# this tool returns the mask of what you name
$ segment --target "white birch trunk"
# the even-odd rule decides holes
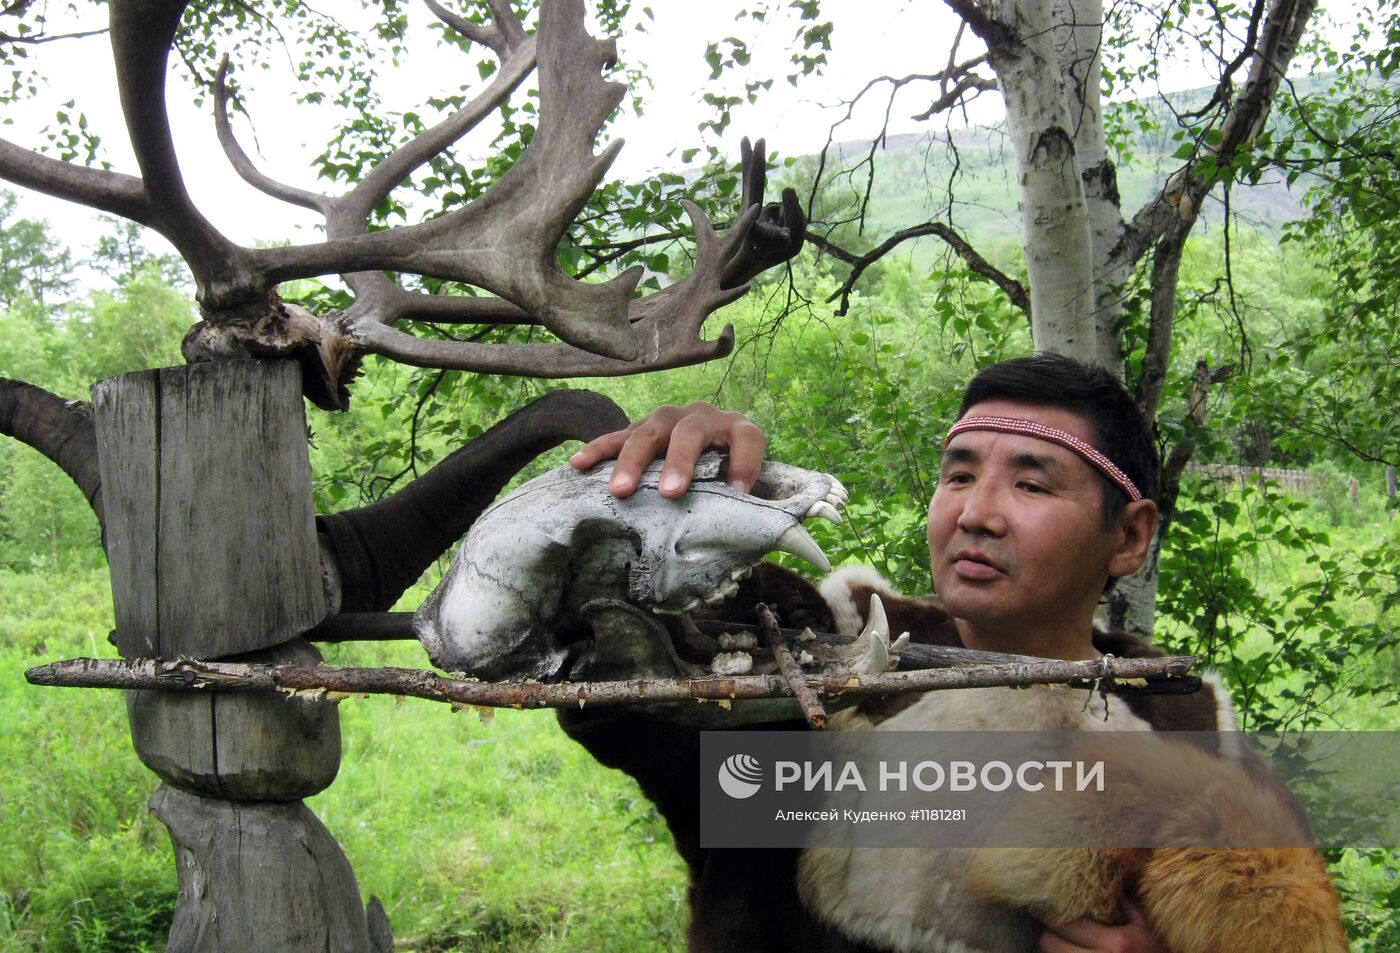
[[[1101,90],[1102,1],[1096,0],[994,0],[992,16],[1007,27],[1014,42],[989,45],[990,60],[1001,82],[1018,163],[1024,247],[1030,287],[1035,350],[1054,352],[1103,365],[1122,380],[1124,373],[1121,331],[1122,291],[1130,275],[1130,263],[1114,264],[1112,254],[1124,231],[1114,166],[1108,156]],[[1154,623],[1157,586],[1157,549],[1154,544],[1152,557],[1137,575],[1120,580],[1104,608],[1102,625],[1150,634]]]
[[[993,17],[1010,26],[1017,42],[993,45],[988,54],[1002,87],[1018,166],[1023,239],[1030,289],[1033,339],[1036,351],[1052,351],[1090,362],[1096,359],[1094,264],[1089,215],[1076,145],[1061,55],[1071,43],[1071,29],[1055,19],[1056,10],[1052,0],[1000,0],[993,4]]]
[[[1104,14],[1102,0],[1057,0],[1052,13],[1068,41],[1060,51],[1061,81],[1064,85],[1077,161],[1087,208],[1093,269],[1093,319],[1096,361],[1122,379],[1124,372],[1122,338],[1119,323],[1123,313],[1123,291],[1132,270],[1125,262],[1114,263],[1111,253],[1121,238],[1124,227],[1114,165],[1108,157],[1101,90],[1103,22]]]

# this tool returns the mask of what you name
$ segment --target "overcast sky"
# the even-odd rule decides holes
[[[737,159],[740,136],[766,136],[770,146],[788,155],[819,150],[834,115],[829,106],[854,94],[872,76],[934,71],[942,66],[958,22],[943,4],[927,0],[824,0],[823,10],[838,23],[826,76],[793,89],[784,79],[795,20],[734,23],[742,0],[651,1],[654,17],[645,31],[621,38],[624,61],[645,65],[654,88],[645,92],[648,112],[639,120],[627,112],[609,134],[628,141],[612,174],[632,178],[657,168],[677,168],[681,149],[702,144],[696,126],[712,115],[701,100],[711,70],[702,57],[708,42],[734,33],[747,38],[753,59],[746,72],[754,78],[775,78],[772,88],[756,105],[741,108],[718,146]],[[187,183],[196,203],[214,223],[236,241],[309,240],[315,216],[269,199],[242,183],[227,166],[214,139],[209,109],[196,110],[180,96],[171,96],[170,108]],[[108,157],[119,171],[133,171],[120,123],[106,37],[41,47],[53,85],[31,109],[14,111],[3,135],[24,145],[38,143],[37,131],[57,103],[75,94],[108,143]],[[256,141],[246,123],[235,121],[245,147],[272,176],[307,188],[318,188],[309,166],[332,130],[327,112],[294,106],[275,80],[262,80],[249,91],[249,110],[256,124]],[[410,5],[412,56],[393,75],[385,103],[401,109],[418,108],[425,97],[452,91],[453,84],[477,74],[460,52],[435,49],[426,26],[432,16],[420,5]],[[22,194],[22,214],[48,218],[61,238],[79,250],[94,243],[99,227],[91,215],[62,202]],[[840,140],[868,138],[878,127],[885,100],[873,96],[869,106],[841,130]],[[915,131],[922,127],[908,117],[926,104],[912,97],[898,101],[891,113],[891,131]],[[1192,63],[1170,66],[1168,87],[1193,87],[1208,80]],[[987,95],[970,118],[980,123],[998,118],[997,96]],[[463,142],[466,149],[480,148],[485,131]]]

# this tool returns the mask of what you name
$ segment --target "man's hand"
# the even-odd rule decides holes
[[[1065,924],[1048,924],[1039,944],[1040,953],[1168,953],[1165,947],[1157,940],[1141,910],[1133,902],[1126,902],[1122,905],[1128,922],[1116,925],[1109,925],[1085,918]]]
[[[652,460],[665,453],[665,460],[660,479],[660,493],[664,498],[679,498],[689,488],[696,460],[708,449],[727,450],[729,454],[728,483],[742,492],[750,492],[759,474],[766,447],[766,437],[759,428],[741,413],[724,411],[704,402],[696,402],[683,407],[663,406],[624,430],[603,435],[586,444],[568,462],[578,470],[585,470],[604,460],[616,458],[617,462],[608,487],[616,497],[626,497],[636,490],[642,471]]]

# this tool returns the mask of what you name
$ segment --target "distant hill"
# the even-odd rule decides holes
[[[892,231],[931,218],[947,218],[949,176],[956,167],[960,177],[953,189],[952,220],[981,246],[1015,245],[1020,235],[1012,149],[1000,127],[976,126],[951,131],[951,150],[944,133],[891,135],[873,157],[877,169],[864,233],[876,240]],[[1148,134],[1136,134],[1117,150],[1118,182],[1125,214],[1129,216],[1154,194],[1168,175],[1182,164],[1173,155],[1180,143],[1171,138],[1171,112],[1198,108],[1206,102],[1213,89],[1203,88],[1170,95],[1167,102],[1156,100],[1147,105],[1161,129]],[[1253,186],[1236,186],[1230,202],[1239,224],[1271,233],[1303,215],[1302,197],[1308,186],[1304,179],[1289,188],[1278,175]],[[869,141],[840,143],[832,148],[841,165],[857,161],[870,153]],[[1209,201],[1202,213],[1206,228],[1223,222],[1223,207],[1218,198]],[[812,175],[816,158],[804,157],[793,169],[793,180]],[[1326,85],[1326,76],[1297,81],[1300,94]],[[865,184],[864,170],[854,176],[850,194]]]

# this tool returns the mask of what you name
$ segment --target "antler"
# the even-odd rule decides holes
[[[576,280],[558,266],[557,246],[623,145],[619,140],[595,155],[593,142],[625,91],[602,75],[615,59],[615,44],[587,35],[582,0],[542,0],[537,36],[530,37],[506,0],[486,0],[491,23],[476,23],[425,0],[436,16],[501,59],[489,85],[462,108],[382,160],[345,194],[333,197],[274,181],[256,168],[230,128],[226,61],[215,82],[216,130],[230,162],[244,180],[274,198],[318,211],[326,221],[326,241],[299,246],[248,249],[221,235],[196,209],[182,182],[163,101],[165,66],[186,0],[112,0],[111,29],[124,110],[142,178],[81,168],[0,141],[0,176],[138,220],[169,237],[193,269],[204,320],[187,335],[184,350],[189,360],[278,355],[299,357],[308,369],[308,395],[324,406],[345,406],[346,385],[363,353],[376,353],[412,364],[545,377],[628,374],[703,361],[729,353],[732,329],[709,341],[699,337],[706,315],[743,294],[751,277],[797,253],[806,225],[794,193],[785,192],[782,203],[763,207],[764,151],[743,146],[745,210],[721,239],[698,208],[687,206],[698,242],[693,274],[656,294],[632,300],[643,269],[636,266],[604,282]],[[541,101],[539,128],[513,168],[473,201],[421,224],[371,231],[369,218],[392,190],[502,105],[537,66]],[[446,323],[536,323],[555,333],[560,344],[492,345],[419,339],[390,326],[406,320]],[[343,273],[356,299],[344,312],[317,317],[279,300],[274,289],[284,280]],[[491,293],[483,298],[418,294],[396,284],[384,272],[410,273],[463,283]]]

